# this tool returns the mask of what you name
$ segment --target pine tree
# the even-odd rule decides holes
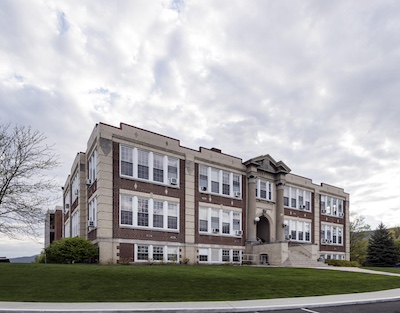
[[[368,243],[367,258],[366,262],[367,266],[375,266],[384,267],[395,266],[397,258],[397,253],[393,238],[388,229],[381,223],[370,238]]]

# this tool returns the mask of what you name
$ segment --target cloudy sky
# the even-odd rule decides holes
[[[226,0],[210,1],[169,0],[163,1],[42,1],[2,0],[0,4],[0,122],[31,126],[45,134],[49,144],[55,143],[62,166],[52,173],[63,186],[77,151],[85,151],[88,138],[95,124],[100,121],[116,126],[123,122],[179,139],[182,145],[194,149],[215,147],[245,160],[263,154],[269,154],[277,160],[282,160],[292,169],[292,173],[311,178],[318,184],[322,182],[343,187],[351,196],[351,210],[364,216],[373,229],[382,221],[387,226],[400,225],[400,100],[400,2],[387,0],[339,1]],[[11,257],[36,254],[41,250],[42,244],[27,240],[14,241],[0,236],[0,255]]]

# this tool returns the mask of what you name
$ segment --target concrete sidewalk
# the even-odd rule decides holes
[[[400,288],[391,290],[363,293],[310,297],[286,298],[263,300],[229,301],[207,302],[175,302],[117,303],[52,303],[10,302],[0,302],[0,312],[102,312],[140,312],[153,313],[192,312],[246,312],[265,311],[289,309],[300,308],[310,308],[324,306],[335,306],[347,304],[366,303],[400,300]],[[335,268],[331,267],[327,269],[336,270],[362,272],[373,274],[396,276],[400,277],[400,274],[389,273],[366,270],[355,268]]]

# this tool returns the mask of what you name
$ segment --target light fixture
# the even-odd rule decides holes
[[[258,218],[257,216],[254,220],[254,224],[258,223],[260,220],[259,216]]]

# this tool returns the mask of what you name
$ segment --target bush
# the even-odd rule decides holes
[[[325,263],[329,265],[340,267],[360,267],[360,265],[359,263],[355,261],[339,260],[325,260]]]
[[[45,248],[45,258],[47,263],[92,263],[97,261],[98,257],[98,247],[92,244],[92,242],[86,239],[79,237],[72,238],[64,238],[60,240],[54,241],[49,247]],[[40,257],[40,261],[44,260]]]

